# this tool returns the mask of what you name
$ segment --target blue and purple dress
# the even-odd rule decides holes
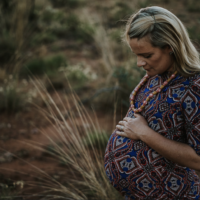
[[[154,150],[142,141],[135,141],[128,138],[119,136],[114,132],[111,136],[106,147],[105,158],[105,168],[106,174],[113,186],[128,200],[134,199],[138,200],[149,199],[163,200],[174,199],[186,200],[191,199],[200,199],[200,180],[195,171],[187,167],[181,166],[167,159],[160,155]],[[200,156],[200,75],[196,74],[187,78],[177,74],[175,78],[170,81],[167,86],[165,86],[161,92],[153,96],[143,110],[141,114],[147,121],[150,128],[167,138],[179,142],[189,144]],[[135,106],[136,108],[140,107],[147,96],[158,88],[169,78],[167,73],[164,74],[153,76],[139,89],[135,98]],[[133,112],[130,107],[127,116],[133,118]]]

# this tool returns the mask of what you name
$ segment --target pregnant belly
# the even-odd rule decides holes
[[[148,196],[159,198],[164,198],[166,194],[166,190],[171,191],[170,194],[172,196],[177,196],[185,187],[185,183],[189,181],[187,181],[182,178],[187,176],[187,172],[184,168],[177,165],[173,163],[168,161],[156,152],[141,141],[135,141],[124,137],[118,136],[114,132],[111,136],[108,142],[104,159],[105,163],[105,168],[106,174],[109,179],[111,183],[120,193],[125,194],[132,199],[142,199]],[[166,196],[170,197],[169,194]]]

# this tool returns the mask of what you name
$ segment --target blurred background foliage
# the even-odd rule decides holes
[[[66,83],[67,78],[71,84],[73,88],[79,92],[82,88],[87,88],[83,96],[84,102],[97,108],[113,109],[113,101],[116,101],[119,106],[129,107],[128,98],[130,93],[144,74],[145,73],[136,67],[136,58],[130,52],[128,47],[122,40],[122,36],[126,21],[130,15],[142,7],[154,5],[162,6],[170,10],[178,16],[183,22],[187,28],[191,38],[197,47],[200,40],[199,32],[200,14],[200,2],[193,0],[184,0],[179,2],[175,2],[170,0],[139,0],[127,1],[109,0],[105,2],[100,2],[88,0],[0,0],[0,81],[3,88],[6,80],[11,75],[19,82],[25,79],[29,81],[31,77],[37,77],[46,82],[46,76],[49,78],[55,88],[62,88],[63,91],[69,89]],[[47,84],[48,89],[51,87]]]

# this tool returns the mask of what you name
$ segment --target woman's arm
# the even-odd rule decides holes
[[[164,137],[150,128],[148,128],[145,134],[141,134],[141,135],[140,139],[164,157],[180,165],[188,167],[196,170],[200,170],[200,156],[198,156],[194,149],[188,145],[183,143],[177,142]]]
[[[124,127],[122,132],[118,131],[116,132],[118,135],[127,137],[131,139],[137,140],[141,140],[161,155],[166,158],[182,166],[185,166],[191,168],[195,170],[200,170],[200,158],[193,148],[186,144],[174,141],[167,138],[166,138],[153,130],[149,127],[145,119],[141,115],[137,114],[135,114],[135,118],[125,118],[123,119],[125,120],[118,123]],[[121,127],[118,124],[117,127],[120,130]]]

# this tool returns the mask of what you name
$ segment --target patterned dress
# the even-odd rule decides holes
[[[173,199],[188,199],[200,199],[200,180],[195,171],[187,167],[181,166],[163,157],[143,142],[141,141],[135,141],[125,137],[117,136],[115,132],[111,136],[106,147],[105,158],[105,168],[106,174],[113,186],[128,200],[134,199],[138,200],[149,199],[164,200]],[[188,78],[178,75],[172,80],[168,84],[162,91],[150,99],[150,100],[141,113],[141,114],[147,121],[150,128],[167,138],[190,145],[195,150],[198,155],[200,155],[200,75],[198,74]],[[135,102],[136,108],[139,107],[149,94],[154,91],[169,78],[167,73],[166,73],[152,77],[141,87],[136,96]],[[127,116],[133,118],[133,111],[129,108]]]

